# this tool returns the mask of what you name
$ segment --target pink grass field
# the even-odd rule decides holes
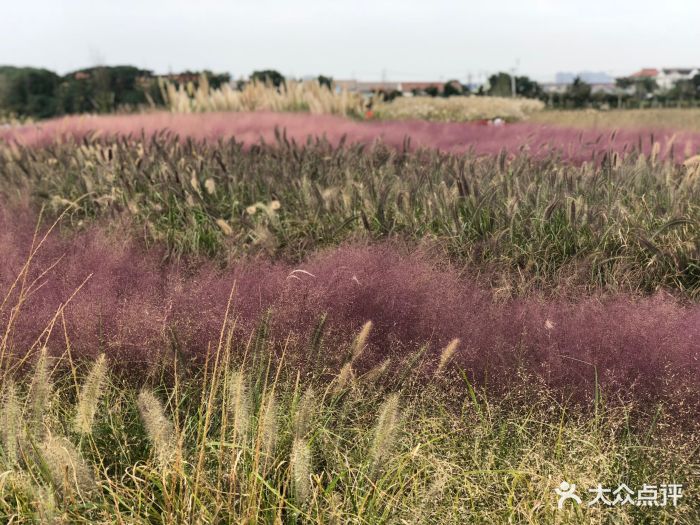
[[[165,265],[156,250],[146,252],[127,239],[113,240],[98,228],[74,234],[52,233],[34,260],[28,283],[39,277],[15,320],[8,340],[12,354],[23,355],[33,346],[57,311],[89,276],[88,280],[64,311],[66,334],[60,322],[48,339],[48,348],[55,354],[64,352],[68,335],[74,357],[91,356],[102,350],[117,363],[142,371],[145,363],[155,361],[174,340],[184,356],[200,357],[217,344],[231,288],[235,286],[232,315],[237,318],[237,341],[246,341],[266,309],[271,308],[271,335],[281,346],[291,333],[290,353],[303,361],[306,342],[322,313],[329,314],[324,356],[333,367],[342,362],[350,340],[366,320],[374,321],[370,344],[360,364],[365,370],[389,356],[397,362],[424,343],[429,345],[428,363],[435,363],[442,347],[456,336],[462,340],[454,360],[472,379],[505,390],[522,368],[548,385],[581,396],[591,396],[597,380],[609,392],[675,399],[700,408],[700,346],[700,305],[683,305],[667,297],[633,298],[624,296],[583,298],[573,301],[531,298],[496,302],[489,292],[435,258],[390,244],[345,246],[319,253],[298,266],[252,260],[235,262],[222,271],[209,264],[198,265],[196,269]],[[3,263],[0,267],[0,303],[26,260],[33,233],[32,214],[17,211],[0,213],[0,244],[3,248]],[[4,332],[18,296],[14,291],[0,311],[0,336]],[[55,266],[45,276],[41,274],[55,262]]]
[[[44,145],[58,139],[81,138],[93,131],[102,136],[152,134],[165,129],[184,137],[202,140],[226,139],[232,137],[249,145],[263,139],[268,142],[274,141],[274,128],[285,129],[289,139],[304,143],[308,137],[325,137],[335,145],[346,135],[348,142],[368,144],[379,140],[396,147],[402,147],[406,137],[410,137],[412,147],[429,147],[457,153],[472,151],[478,154],[495,154],[504,150],[512,154],[523,149],[537,158],[555,152],[573,163],[594,160],[607,151],[614,151],[621,154],[640,149],[647,155],[652,152],[654,142],[659,142],[659,158],[672,156],[675,161],[680,162],[700,152],[700,134],[667,130],[612,130],[608,132],[562,128],[526,123],[518,123],[495,126],[466,123],[440,123],[420,121],[355,121],[335,116],[269,112],[235,113],[175,114],[160,112],[147,114],[100,116],[77,116],[51,120],[25,126],[0,130],[0,140],[13,141],[29,145]]]

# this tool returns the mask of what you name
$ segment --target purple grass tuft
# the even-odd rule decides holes
[[[324,136],[333,144],[338,144],[345,135],[348,142],[369,144],[379,139],[392,147],[403,148],[405,136],[411,137],[412,146],[432,147],[455,153],[473,151],[477,154],[495,154],[504,150],[512,155],[524,149],[536,158],[556,153],[566,160],[578,163],[595,160],[608,151],[613,151],[623,155],[640,149],[646,156],[651,153],[656,141],[659,145],[658,158],[663,159],[673,155],[675,161],[683,161],[700,150],[700,134],[662,129],[650,130],[636,130],[626,129],[614,131],[584,130],[527,123],[515,123],[499,127],[478,125],[473,123],[445,123],[418,121],[391,121],[359,122],[336,116],[265,112],[239,113],[173,114],[161,112],[141,115],[76,116],[46,121],[0,132],[0,140],[13,140],[30,145],[46,145],[57,139],[70,137],[80,139],[94,132],[99,135],[151,135],[165,129],[198,140],[213,140],[233,137],[248,145],[259,142],[261,138],[268,142],[275,141],[274,127],[285,128],[289,139],[304,143],[307,138]]]
[[[596,380],[605,387],[613,384],[621,392],[639,391],[655,397],[677,391],[696,392],[700,375],[700,305],[683,305],[667,297],[633,298],[623,296],[582,298],[576,302],[530,298],[501,302],[441,261],[388,244],[345,246],[317,254],[298,266],[252,260],[233,264],[221,271],[207,262],[194,270],[161,263],[160,253],[144,251],[127,239],[116,241],[97,228],[65,237],[54,231],[37,255],[29,281],[54,262],[60,260],[22,306],[9,340],[14,353],[26,352],[61,305],[89,275],[93,275],[65,310],[66,327],[74,356],[93,355],[101,351],[123,363],[153,362],[175,338],[183,355],[202,356],[209,344],[216,347],[230,289],[235,284],[234,308],[240,341],[249,335],[267,309],[271,307],[271,336],[281,342],[290,332],[307,339],[322,313],[327,312],[329,331],[324,349],[329,359],[341,363],[351,337],[368,319],[375,323],[362,362],[368,367],[391,354],[398,357],[427,343],[434,358],[453,337],[462,340],[453,361],[465,369],[470,378],[505,389],[521,367],[551,386],[591,392]],[[3,248],[3,263],[0,267],[0,298],[4,296],[25,261],[31,242],[33,225],[31,213],[0,214],[0,244]],[[48,342],[49,350],[58,354],[65,348],[64,329],[56,327]],[[0,311],[0,333],[6,329],[9,308]]]

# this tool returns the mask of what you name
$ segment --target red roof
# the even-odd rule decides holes
[[[654,78],[659,75],[659,71],[654,68],[644,68],[639,71],[629,76],[632,78]]]

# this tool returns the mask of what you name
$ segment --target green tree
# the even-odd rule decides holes
[[[592,89],[590,85],[584,81],[580,77],[576,77],[571,85],[568,86],[567,91],[567,99],[571,101],[574,107],[579,108],[585,107],[590,102]]]
[[[516,95],[528,98],[540,98],[545,94],[539,83],[526,76],[518,76],[516,79]]]
[[[333,85],[333,78],[328,76],[320,75],[319,75],[317,79],[319,83],[321,86],[325,86],[329,89],[332,89]]]
[[[447,97],[452,96],[459,96],[464,94],[464,88],[461,83],[457,80],[450,80],[444,84],[443,89],[443,96]]]
[[[34,68],[18,68],[10,66],[2,66],[0,70],[0,113],[12,114],[37,118],[46,118],[54,116],[58,113],[55,97],[55,93],[60,80],[59,76],[49,70]]]
[[[485,90],[486,94],[490,96],[508,97],[512,96],[512,86],[511,77],[508,73],[500,72],[499,73],[492,75],[488,78],[488,86]]]
[[[668,96],[673,100],[681,101],[682,100],[693,100],[700,97],[700,73],[689,79],[685,79],[677,81]]]
[[[151,71],[141,69],[131,66],[101,66],[78,70],[65,75],[57,92],[58,106],[66,113],[79,113],[96,111],[102,113],[113,111],[120,107],[136,107],[148,103],[147,92],[152,98],[156,91],[154,86],[155,78]]]
[[[635,80],[633,78],[627,77],[620,77],[615,79],[615,86],[621,89],[627,89],[634,85]]]
[[[262,70],[258,71],[254,71],[250,76],[250,80],[272,85],[278,87],[285,83],[285,79],[282,74],[275,70]]]

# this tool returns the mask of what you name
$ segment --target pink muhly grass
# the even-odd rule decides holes
[[[278,342],[291,332],[308,339],[322,314],[328,314],[322,358],[339,369],[347,359],[348,346],[367,321],[373,322],[358,364],[360,375],[390,358],[396,364],[410,352],[428,343],[433,365],[439,361],[441,351],[456,337],[460,340],[448,367],[462,367],[472,380],[484,382],[494,388],[507,388],[523,368],[547,384],[577,393],[591,394],[597,381],[605,387],[615,385],[618,392],[642,392],[650,396],[671,397],[683,388],[686,396],[697,396],[700,373],[700,306],[682,304],[668,297],[634,298],[622,295],[610,297],[583,297],[575,301],[528,298],[497,302],[489,292],[444,263],[419,252],[411,253],[393,244],[343,246],[313,255],[303,264],[292,267],[285,264],[255,260],[235,262],[223,271],[206,262],[195,269],[162,264],[160,254],[143,250],[128,240],[113,240],[98,228],[66,236],[54,232],[36,257],[30,280],[51,264],[60,260],[23,306],[9,340],[15,354],[27,351],[60,306],[90,274],[94,274],[64,310],[65,326],[74,356],[92,356],[102,352],[125,368],[156,360],[174,343],[183,356],[201,357],[209,346],[216,348],[231,286],[236,284],[233,307],[240,342],[245,340],[268,309],[272,311],[270,333]],[[0,215],[0,243],[3,247],[3,263],[0,267],[0,297],[4,295],[25,260],[34,227],[30,217]],[[47,344],[51,353],[61,353],[66,345],[62,327],[54,331]],[[8,309],[0,311],[0,332],[5,329]],[[297,279],[287,279],[293,269],[301,269]]]
[[[573,162],[599,160],[608,150],[624,154],[640,148],[645,155],[651,154],[657,141],[660,160],[670,155],[670,145],[674,143],[673,154],[677,162],[686,159],[686,148],[694,155],[700,147],[700,134],[659,129],[641,131],[629,129],[603,131],[593,129],[585,130],[523,122],[501,126],[482,126],[472,123],[448,123],[417,121],[384,121],[360,122],[336,116],[269,112],[177,114],[157,112],[148,114],[93,116],[87,115],[67,117],[0,131],[0,141],[14,141],[30,145],[46,145],[56,140],[75,139],[79,140],[89,135],[108,136],[120,135],[147,136],[168,130],[184,138],[199,140],[216,140],[234,137],[249,146],[260,141],[273,142],[275,138],[275,128],[285,129],[288,139],[304,144],[308,137],[325,137],[335,146],[345,137],[348,143],[370,144],[379,139],[388,145],[399,148],[404,146],[406,137],[410,137],[413,147],[437,148],[446,151],[458,153],[472,151],[478,154],[497,154],[503,150],[513,154],[523,150],[536,157],[545,157],[553,153]]]

